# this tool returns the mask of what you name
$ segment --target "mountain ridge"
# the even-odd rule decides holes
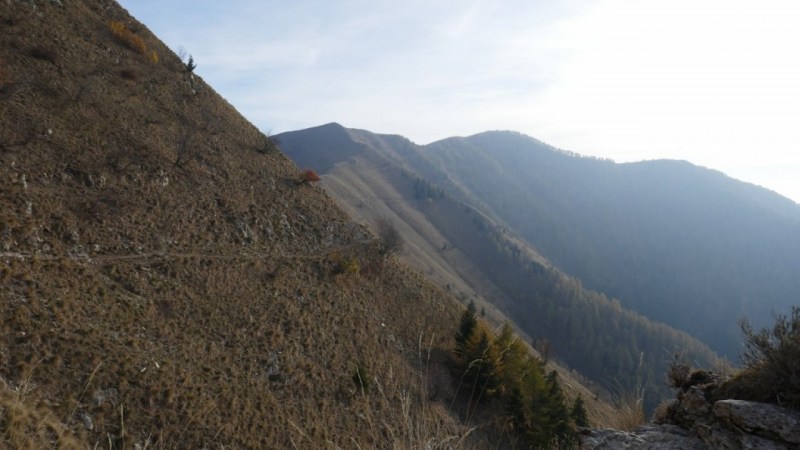
[[[578,342],[602,342],[601,336],[574,338],[586,330],[602,326],[598,317],[590,318],[578,311],[603,311],[625,324],[626,332],[641,336],[651,331],[664,345],[647,349],[648,374],[643,375],[654,395],[647,401],[650,408],[657,402],[655,392],[663,390],[657,366],[664,364],[663,349],[691,348],[696,358],[710,364],[715,358],[708,349],[667,327],[663,329],[634,315],[620,316],[620,306],[604,296],[585,290],[578,281],[560,273],[541,255],[502,222],[496,222],[488,210],[454,199],[412,169],[425,162],[424,148],[412,147],[402,149],[404,157],[398,165],[381,156],[387,148],[379,148],[371,155],[341,158],[323,178],[323,184],[353,216],[372,225],[382,220],[392,220],[411,245],[405,256],[417,267],[446,288],[456,290],[464,302],[474,300],[499,321],[509,316],[535,343],[552,338],[555,356],[603,385],[615,378],[626,378],[625,384],[635,382],[636,364],[641,350],[636,344],[628,345],[632,336],[616,337],[611,346],[621,352],[632,351],[629,355],[618,358],[607,354],[609,349],[591,348]],[[278,135],[283,150],[294,159],[296,145],[316,145],[311,140],[295,139],[297,134]],[[313,157],[309,160],[296,159],[299,165],[313,164]],[[581,321],[594,322],[594,326],[577,325]],[[372,142],[380,142],[382,135],[372,136]],[[444,174],[434,167],[430,173]],[[323,140],[316,149],[326,148]],[[303,155],[314,153],[307,148]]]

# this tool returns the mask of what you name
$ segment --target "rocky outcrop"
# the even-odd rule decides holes
[[[800,412],[770,404],[730,399],[713,402],[709,400],[714,387],[710,385],[691,386],[679,393],[676,399],[665,405],[652,423],[629,432],[614,430],[591,430],[586,432],[582,442],[582,449],[640,449],[661,450],[682,449],[767,450],[800,449]]]
[[[699,439],[689,435],[689,431],[676,425],[664,424],[650,424],[628,432],[610,429],[592,430],[582,440],[582,449],[636,449],[659,450],[705,450],[709,448]]]
[[[736,431],[743,436],[753,435],[763,439],[785,445],[790,448],[800,448],[800,412],[780,407],[776,405],[737,400],[722,400],[715,403],[713,409],[713,414],[717,422],[727,429]]]

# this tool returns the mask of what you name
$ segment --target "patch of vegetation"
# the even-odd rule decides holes
[[[589,423],[581,403],[569,409],[556,372],[546,373],[544,364],[530,353],[524,343],[518,338],[509,324],[505,324],[498,335],[494,334],[484,321],[476,317],[474,302],[470,304],[462,314],[458,331],[455,337],[456,343],[455,347],[456,373],[459,377],[459,393],[468,394],[468,416],[482,403],[491,398],[498,399],[504,405],[505,419],[512,424],[514,431],[534,447],[547,447],[556,443],[559,448],[571,448],[578,444],[575,417],[583,423]]]
[[[141,54],[147,58],[153,63],[157,63],[160,59],[156,51],[148,51],[148,48],[143,38],[131,30],[122,21],[111,21],[109,24],[109,28],[114,36],[121,42],[129,48]]]
[[[667,370],[667,381],[669,386],[676,389],[684,388],[688,382],[691,368],[686,359],[685,352],[674,352],[671,361]]]
[[[336,272],[342,274],[355,274],[359,273],[361,269],[360,264],[357,258],[352,257],[348,257],[343,259],[339,261],[336,268]]]
[[[403,238],[392,222],[385,219],[378,222],[378,228],[379,246],[378,251],[381,256],[386,257],[401,251],[403,246]]]
[[[305,169],[298,173],[296,183],[300,185],[313,183],[322,180],[319,176],[314,170],[310,169]]]
[[[73,434],[69,432],[52,411],[45,407],[34,405],[23,392],[24,388],[11,389],[0,379],[0,447],[21,449],[26,448],[52,448],[62,450],[75,450],[87,448],[87,444],[79,441]]]
[[[194,60],[192,55],[188,55],[188,59],[185,63],[185,71],[188,73],[193,73],[197,65]]]
[[[800,410],[800,307],[793,306],[790,315],[776,315],[774,325],[770,328],[762,328],[756,332],[745,318],[739,322],[745,339],[744,351],[741,356],[744,368],[731,382],[739,385],[735,390],[744,399],[774,403]]]
[[[588,415],[583,398],[579,395],[574,401],[571,410],[570,414],[573,421],[576,426],[585,428],[591,426]]]
[[[265,134],[265,139],[262,145],[258,147],[257,152],[264,154],[274,153],[279,151],[279,147],[280,143],[278,139],[269,133]]]

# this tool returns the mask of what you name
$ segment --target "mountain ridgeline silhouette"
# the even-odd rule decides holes
[[[556,196],[565,180],[551,186],[535,174],[557,170],[559,164],[572,163],[598,173],[597,167],[617,167],[609,161],[583,159],[548,147],[532,139],[513,133],[489,133],[475,138],[502,143],[504,139],[522,139],[531,146],[523,160],[492,158],[490,152],[468,145],[473,138],[454,138],[421,147],[402,137],[379,135],[330,124],[325,126],[278,135],[282,149],[301,166],[315,167],[315,153],[328,162],[324,183],[350,213],[368,222],[384,215],[398,221],[412,243],[407,257],[435,278],[441,268],[430,263],[430,259],[441,258],[475,294],[487,299],[509,317],[536,342],[551,341],[557,358],[597,382],[606,386],[619,384],[626,388],[646,385],[649,407],[668,394],[663,381],[670,352],[685,350],[700,365],[712,365],[717,358],[709,348],[687,334],[664,324],[659,316],[648,318],[598,290],[593,290],[549,261],[548,255],[530,244],[515,227],[519,223],[502,218],[497,211],[550,215],[556,213],[544,209],[547,204],[525,186]],[[539,219],[558,233],[556,218]],[[504,169],[504,163],[516,166],[514,171]],[[588,235],[575,238],[580,242],[594,237]],[[349,136],[351,143],[343,146],[343,136]],[[534,170],[524,169],[526,164],[540,167]],[[562,209],[570,209],[565,200]]]
[[[371,141],[382,143],[373,150],[459,201],[478,210],[533,246],[536,251],[565,273],[578,278],[587,288],[620,300],[621,304],[650,318],[689,332],[722,354],[736,359],[741,346],[737,321],[744,316],[760,327],[770,321],[773,312],[785,312],[795,301],[800,286],[800,206],[774,192],[683,161],[665,160],[620,164],[563,151],[517,132],[491,131],[468,137],[455,137],[420,146],[394,136],[389,139],[358,130],[347,130],[361,149]],[[281,135],[289,155],[302,165],[314,166],[314,159],[293,152],[295,136],[340,128],[330,124],[317,130]],[[337,148],[325,148],[325,152],[325,158],[331,158]],[[342,153],[338,161],[345,161],[354,154]]]

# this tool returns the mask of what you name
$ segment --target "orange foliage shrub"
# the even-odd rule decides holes
[[[321,179],[315,171],[311,169],[305,169],[298,174],[298,184],[305,184],[313,182],[317,182],[321,180]]]
[[[148,58],[152,63],[157,63],[159,59],[158,54],[154,51],[148,52],[146,43],[144,41],[141,37],[129,29],[123,22],[117,21],[111,21],[109,24],[109,28],[118,39],[127,46]]]

